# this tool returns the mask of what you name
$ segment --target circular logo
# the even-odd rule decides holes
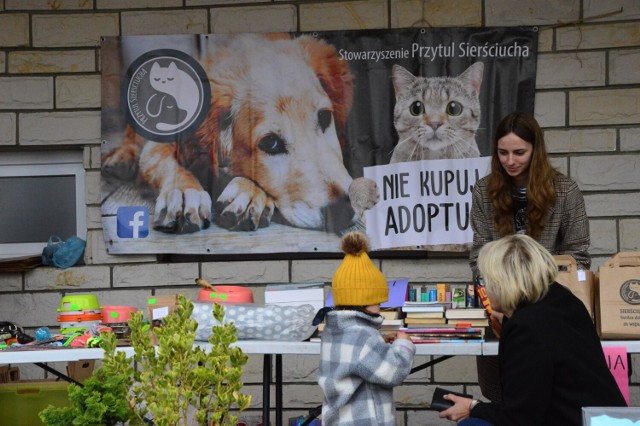
[[[174,142],[186,139],[197,130],[205,118],[210,106],[211,90],[207,76],[201,65],[192,57],[183,52],[169,49],[161,49],[148,52],[136,59],[128,69],[123,84],[123,103],[126,107],[127,122],[132,125],[138,134],[150,140],[158,142]]]
[[[636,279],[631,279],[624,282],[620,288],[620,295],[623,300],[628,303],[634,305],[640,305],[640,280]]]

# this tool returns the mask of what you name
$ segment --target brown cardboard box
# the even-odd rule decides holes
[[[94,370],[95,366],[95,360],[81,360],[79,361],[69,361],[67,364],[67,375],[72,379],[78,382],[83,382],[91,376]]]
[[[153,321],[160,320],[164,317],[170,314],[174,313],[178,303],[178,297],[177,293],[172,295],[160,295],[149,297],[147,302],[148,306],[148,316],[149,322],[153,324]]]
[[[596,321],[601,339],[640,339],[640,252],[622,252],[617,254],[600,267],[598,273],[598,279]]]
[[[577,264],[574,258],[569,255],[558,255],[554,257],[560,270],[556,280],[559,283],[570,289],[574,295],[580,299],[584,304],[593,320],[594,317],[594,275],[592,271],[588,270],[578,270]]]
[[[151,326],[151,345],[157,345],[158,341],[153,331],[154,327],[160,324],[160,321],[166,316],[174,313],[178,304],[178,297],[177,293],[172,295],[161,295],[149,297],[147,302],[148,312],[148,319]]]

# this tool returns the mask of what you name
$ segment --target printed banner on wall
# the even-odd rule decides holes
[[[352,229],[366,230],[375,249],[463,250],[470,241],[470,191],[476,180],[488,173],[491,135],[500,118],[515,110],[533,112],[536,64],[537,30],[528,26],[503,28],[448,28],[255,34],[104,37],[102,45],[102,133],[101,206],[105,243],[110,254],[141,253],[227,254],[309,252],[339,252],[340,236]]]

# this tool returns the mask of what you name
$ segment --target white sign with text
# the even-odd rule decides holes
[[[446,244],[464,244],[472,242],[473,235],[470,223],[470,215],[473,185],[490,171],[491,157],[477,157],[479,158],[429,160],[398,163],[364,168],[364,177],[375,181],[378,187],[380,198],[377,204],[365,213],[366,229],[373,249],[383,249],[401,247]]]

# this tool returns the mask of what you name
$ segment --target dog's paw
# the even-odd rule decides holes
[[[103,177],[108,180],[114,180],[120,182],[127,182],[133,180],[136,176],[138,172],[138,162],[134,155],[126,150],[117,149],[107,154],[102,157],[101,173]]]
[[[375,206],[379,200],[379,191],[375,181],[364,177],[360,177],[353,180],[349,187],[349,196],[353,210],[354,210],[360,220],[364,221],[364,212]]]
[[[155,213],[154,229],[164,232],[179,234],[193,233],[203,229],[208,228],[211,222],[211,208],[212,202],[209,194],[205,191],[194,189],[187,189],[183,191],[176,189],[165,192],[161,192],[156,200]]]
[[[215,210],[217,213],[217,222],[218,226],[231,230],[242,231],[252,231],[270,225],[275,208],[274,201],[260,188],[251,180],[241,177],[235,177],[229,183],[222,192],[215,203]]]

